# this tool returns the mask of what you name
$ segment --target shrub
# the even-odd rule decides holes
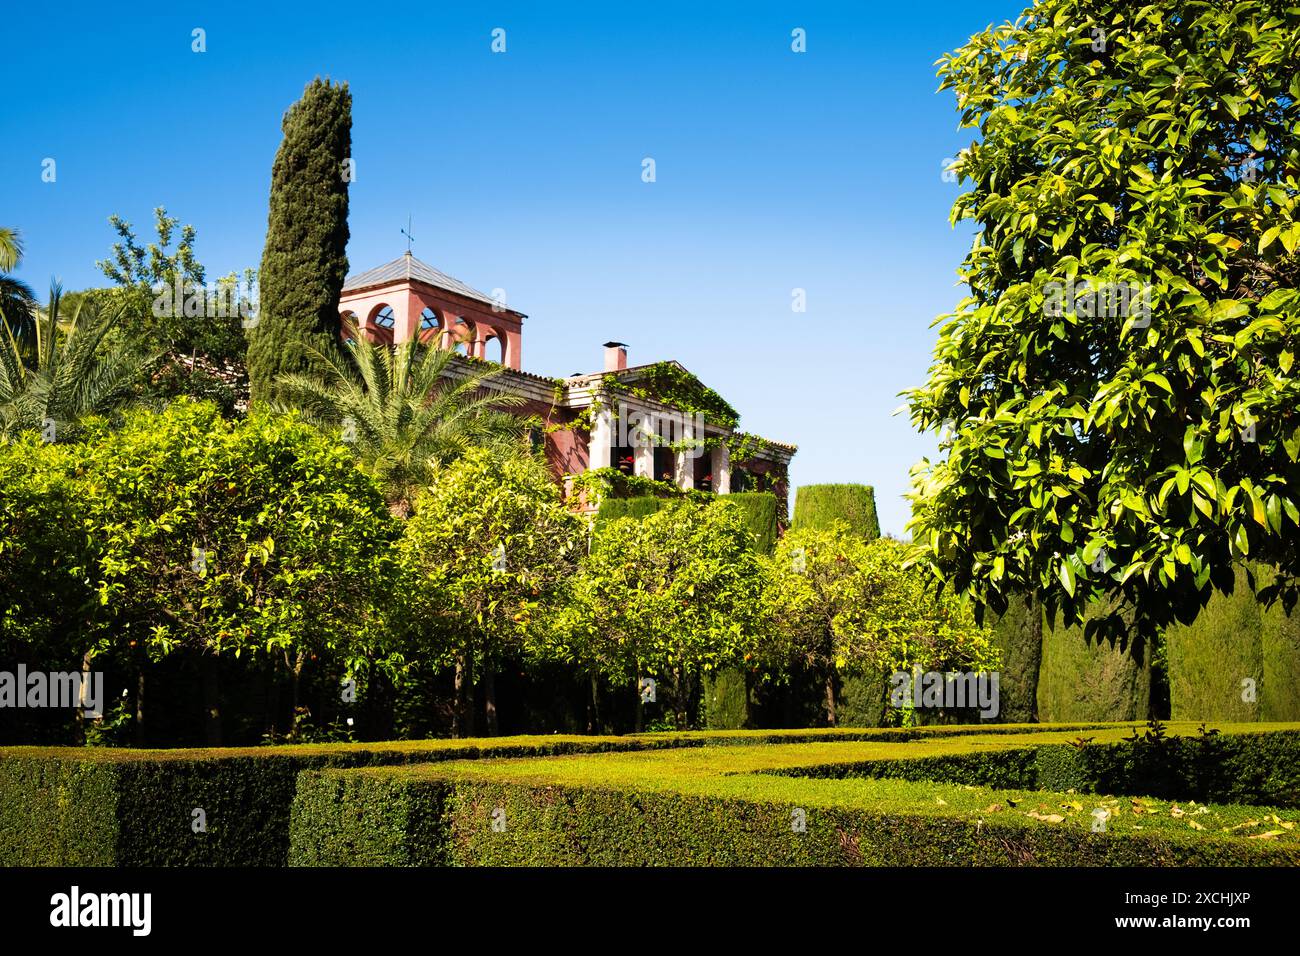
[[[286,863],[289,840],[289,818],[297,774],[304,770],[471,758],[487,754],[516,756],[671,746],[675,739],[636,740],[552,736],[459,741],[435,740],[368,745],[330,744],[256,748],[149,750],[14,747],[0,750],[0,859],[10,865],[117,866],[274,866]],[[204,810],[207,832],[193,831],[195,809]]]
[[[732,503],[739,507],[750,532],[754,539],[754,549],[759,554],[771,554],[778,536],[778,502],[776,496],[769,492],[736,492],[723,497],[722,500]]]
[[[594,533],[598,534],[611,522],[623,517],[642,518],[658,511],[672,503],[673,499],[645,495],[627,498],[603,498],[597,511],[594,524]]]
[[[800,486],[797,491],[792,528],[828,529],[838,520],[848,524],[851,532],[870,540],[880,537],[880,532],[873,487],[859,484],[824,484]]]
[[[1070,792],[1019,789],[1037,772],[1033,750],[1012,737],[1005,756],[979,752],[996,742],[979,736],[906,745],[928,772],[950,773],[962,783],[938,783],[931,779],[862,779],[818,770],[871,756],[873,766],[890,767],[890,744],[813,744],[693,749],[648,753],[311,772],[301,775],[293,812],[292,865],[340,865],[360,860],[375,865],[949,865],[1254,865],[1300,863],[1300,838],[1293,829],[1261,830],[1276,823],[1258,807],[1209,806],[1178,811],[1154,799],[1141,801],[1143,813],[1124,812],[1115,798],[1084,802]],[[1240,748],[1275,758],[1293,754],[1294,740],[1261,744],[1251,737]],[[1093,833],[1091,810],[1098,804],[1116,809],[1107,833]],[[968,783],[971,766],[984,766],[987,779]],[[1060,733],[1034,736],[1059,742]]]

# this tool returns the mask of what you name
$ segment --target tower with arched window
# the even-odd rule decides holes
[[[347,278],[342,291],[338,308],[345,321],[355,322],[360,332],[377,341],[397,343],[416,337],[444,348],[451,348],[468,356],[494,362],[515,370],[521,369],[521,343],[524,314],[506,306],[503,297],[495,299],[426,264],[407,252],[396,260]]]

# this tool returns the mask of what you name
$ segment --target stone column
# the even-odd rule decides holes
[[[636,476],[654,479],[655,423],[651,412],[643,409],[634,410],[626,403],[621,403],[620,412],[626,416],[626,441],[631,445],[633,452],[633,472]]]
[[[730,494],[730,464],[728,447],[723,443],[714,448],[712,452],[711,468],[713,479],[713,489],[716,494]]]
[[[692,446],[692,440],[697,438],[693,422],[687,418],[682,424],[679,434],[675,436],[677,440],[682,446],[676,454],[676,483],[683,489],[693,489],[695,485],[695,462],[698,456],[703,453],[701,449]]]
[[[612,412],[608,404],[608,396],[600,396],[595,400],[600,402],[600,407],[593,415],[588,440],[588,469],[608,467],[611,463],[611,455],[613,444],[613,429]]]

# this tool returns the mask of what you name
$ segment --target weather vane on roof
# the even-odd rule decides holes
[[[411,254],[411,245],[414,240],[411,232],[412,220],[410,215],[408,215],[408,227],[399,231],[406,237],[408,245],[407,254]]]

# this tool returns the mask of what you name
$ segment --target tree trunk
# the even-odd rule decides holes
[[[280,666],[280,660],[272,655],[270,659],[270,670],[269,685],[267,697],[267,710],[266,721],[267,729],[273,741],[278,735],[279,725],[281,689]]]
[[[588,724],[588,733],[603,734],[599,706],[599,692],[598,677],[594,670],[589,672],[591,693],[590,711],[591,715]]]
[[[300,703],[301,673],[306,659],[300,652],[290,665],[286,656],[286,663],[289,667],[291,683],[291,720],[289,737],[294,740],[299,738],[301,701]]]
[[[483,679],[485,702],[485,710],[486,732],[487,736],[496,736],[498,732],[498,718],[496,702],[495,673],[492,667],[485,667],[483,675]]]
[[[145,722],[145,700],[146,678],[143,664],[137,674],[137,683],[135,699],[135,718],[133,732],[133,739],[136,747],[144,747],[146,743]]]
[[[202,692],[204,712],[204,725],[205,741],[208,746],[222,746],[222,725],[221,721],[218,661],[214,656],[205,654],[200,659]]]
[[[638,665],[634,687],[636,703],[635,714],[634,732],[641,733],[644,727],[644,706],[641,685],[641,673]]]
[[[473,732],[473,714],[471,684],[471,663],[468,651],[457,652],[455,666],[455,702],[453,716],[453,736],[460,738],[471,736]]]
[[[833,727],[837,724],[835,693],[835,676],[833,671],[827,674],[825,685],[825,703],[828,725]]]
[[[82,662],[79,706],[76,712],[76,718],[81,728],[84,741],[87,730],[85,708],[89,706],[88,693],[91,686],[93,651],[88,649],[83,655]],[[102,723],[103,713],[97,718],[92,718]]]

